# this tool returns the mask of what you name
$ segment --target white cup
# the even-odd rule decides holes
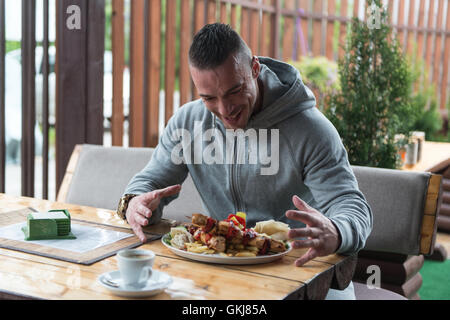
[[[155,259],[155,255],[153,251],[148,250],[132,249],[125,249],[117,252],[117,257],[118,265],[122,280],[123,285],[126,287],[134,287],[136,288],[143,287],[152,274],[152,267]]]

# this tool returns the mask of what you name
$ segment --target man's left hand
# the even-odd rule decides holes
[[[297,267],[303,265],[307,262],[319,256],[324,256],[335,253],[339,247],[341,242],[340,233],[330,219],[315,209],[311,207],[297,196],[293,196],[293,203],[298,210],[290,210],[286,211],[287,218],[305,223],[306,227],[302,228],[292,229],[289,231],[288,236],[291,239],[307,237],[307,239],[293,241],[292,245],[294,249],[299,248],[309,248],[309,250],[301,257],[294,262]]]

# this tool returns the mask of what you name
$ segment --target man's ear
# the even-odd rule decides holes
[[[261,68],[259,60],[257,56],[253,56],[252,61],[252,76],[254,79],[258,78],[258,77],[260,73]]]

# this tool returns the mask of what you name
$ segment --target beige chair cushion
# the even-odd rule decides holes
[[[151,158],[154,148],[136,148],[106,147],[95,145],[89,145],[85,144],[82,148],[75,170],[72,180],[70,184],[65,202],[108,209],[116,211],[119,200],[123,193],[128,183],[135,174],[144,168]],[[179,197],[164,208],[164,218],[188,221],[184,214],[187,212],[204,212],[200,196],[197,191],[189,174],[182,187]]]
[[[373,216],[373,229],[366,242],[364,250],[388,252],[417,255],[420,251],[420,232],[429,180],[431,175],[426,173],[376,168],[356,166],[351,166],[354,172],[361,190],[365,196],[372,210]]]

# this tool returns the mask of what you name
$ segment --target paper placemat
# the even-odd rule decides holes
[[[28,208],[9,212],[0,213],[0,247],[61,260],[85,265],[89,265],[116,254],[119,250],[136,247],[142,245],[131,229],[76,219],[72,219],[72,233],[78,238],[71,240],[44,240],[28,241],[24,240],[24,235],[20,228],[26,224],[27,215],[32,212],[36,212],[31,208]],[[152,234],[147,231],[146,234],[149,242],[160,238],[162,234],[156,233]]]

